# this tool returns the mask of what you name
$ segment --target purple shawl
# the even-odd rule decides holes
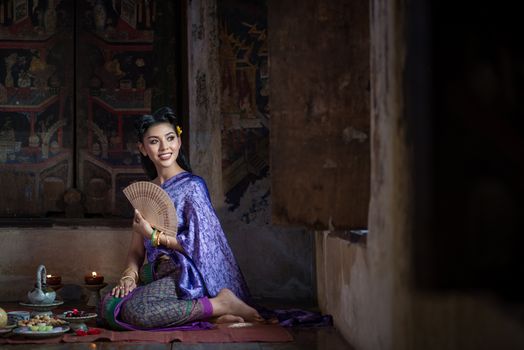
[[[248,289],[242,274],[231,250],[214,209],[211,203],[207,187],[203,179],[188,172],[182,172],[165,181],[161,186],[168,194],[176,208],[178,220],[178,230],[177,237],[178,241],[184,249],[186,254],[167,249],[161,246],[157,248],[151,246],[150,240],[144,239],[148,262],[153,263],[159,255],[164,254],[169,255],[180,269],[179,287],[177,291],[180,298],[185,299],[193,299],[205,296],[214,297],[223,288],[228,288],[240,298],[246,301],[249,297]]]

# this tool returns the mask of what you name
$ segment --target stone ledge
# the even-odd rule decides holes
[[[73,219],[67,218],[0,218],[0,228],[14,227],[17,228],[37,228],[66,227],[99,227],[122,228],[130,228],[132,225],[132,218],[77,218]]]
[[[367,241],[368,230],[366,229],[357,229],[359,230],[354,229],[356,230],[340,231],[331,231],[328,233],[328,237],[335,237],[340,239],[345,240],[351,243],[356,243],[366,245]]]

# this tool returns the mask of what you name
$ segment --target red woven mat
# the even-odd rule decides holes
[[[93,335],[79,336],[73,333],[69,333],[56,337],[41,339],[28,339],[13,335],[6,337],[6,334],[0,338],[0,344],[21,344],[25,343],[46,344],[50,344],[64,342],[68,343],[83,342],[107,341],[116,342],[145,342],[168,343],[175,341],[189,343],[218,343],[241,342],[288,342],[293,340],[292,335],[283,327],[279,325],[255,325],[247,327],[235,328],[231,328],[226,324],[219,324],[216,328],[208,330],[184,331],[151,332],[145,331],[114,331],[102,329],[100,334]]]

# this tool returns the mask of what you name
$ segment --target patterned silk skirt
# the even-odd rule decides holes
[[[140,273],[141,285],[123,298],[117,298],[108,294],[102,299],[99,312],[99,321],[104,325],[117,330],[134,330],[138,329],[153,330],[192,329],[204,329],[212,327],[208,322],[198,322],[210,318],[213,310],[207,297],[189,300],[184,300],[178,297],[177,289],[179,272],[171,259],[160,258],[155,261],[154,265],[148,263],[142,267]]]

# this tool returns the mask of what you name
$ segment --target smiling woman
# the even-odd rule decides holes
[[[165,107],[158,110],[152,115],[145,115],[136,122],[137,137],[139,141],[138,145],[141,155],[141,163],[146,173],[150,179],[157,179],[158,173],[155,164],[153,160],[157,159],[161,161],[162,167],[174,172],[191,171],[189,163],[182,149],[181,135],[182,131],[171,108]],[[171,170],[170,165],[175,165]],[[176,161],[176,166],[173,162]]]
[[[181,129],[171,108],[163,108],[150,115],[145,115],[136,122],[138,145],[144,168],[151,181],[161,187],[168,195],[175,205],[178,224],[176,237],[169,238],[159,227],[155,227],[143,217],[139,211],[135,211],[131,246],[128,253],[127,264],[119,283],[103,300],[101,314],[110,327],[117,329],[162,329],[176,327],[192,322],[209,320],[230,322],[259,321],[263,320],[255,309],[246,304],[249,298],[247,286],[211,203],[206,185],[203,179],[193,174],[181,148]],[[206,323],[199,326],[208,327]]]
[[[178,156],[181,143],[171,125],[167,123],[161,123],[150,128],[144,136],[143,142],[139,142],[139,148],[142,155],[147,157],[157,164],[166,169],[171,169],[175,172],[179,172],[183,170],[179,166],[171,167]]]

